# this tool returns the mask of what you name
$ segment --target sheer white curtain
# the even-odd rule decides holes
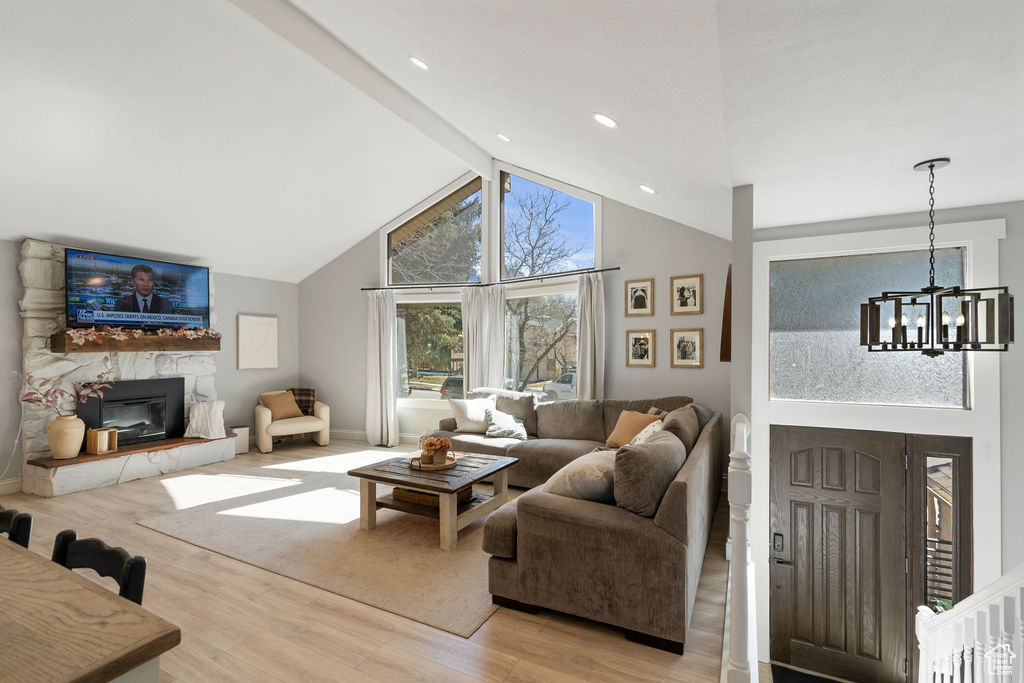
[[[462,289],[461,299],[466,365],[466,391],[479,387],[503,387],[504,378],[505,293],[502,284],[485,287],[466,287]]]
[[[399,436],[396,401],[396,358],[397,352],[396,339],[397,327],[394,293],[388,290],[369,291],[367,350],[367,382],[366,433],[368,442],[372,445],[396,446],[399,441]]]
[[[605,348],[605,321],[603,279],[601,273],[587,273],[579,277],[577,302],[578,310],[578,358],[577,399],[604,399],[605,368],[604,364]]]

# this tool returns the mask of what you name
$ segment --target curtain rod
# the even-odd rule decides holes
[[[618,266],[595,269],[582,269],[547,275],[535,275],[502,282],[488,283],[440,284],[434,285],[423,284],[413,285],[402,285],[382,287],[363,287],[360,291],[398,290],[419,289],[457,289],[465,287],[487,287],[499,285],[533,281],[541,281],[590,273],[596,273],[621,270]]]

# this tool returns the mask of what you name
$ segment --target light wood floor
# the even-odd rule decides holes
[[[368,450],[364,444],[339,441],[324,449],[300,442],[279,447],[270,455],[246,454],[224,463],[50,499],[23,494],[0,496],[0,504],[33,514],[32,550],[49,558],[56,532],[71,527],[82,537],[95,536],[148,558],[144,607],[181,627],[183,643],[160,658],[162,681],[425,680],[452,681],[570,681],[574,680],[635,681],[711,681],[719,679],[727,568],[723,553],[728,516],[723,495],[706,554],[684,657],[626,641],[619,629],[546,611],[531,615],[500,608],[470,639],[465,639],[214,553],[140,526],[133,522],[176,510],[175,505],[162,481],[181,476],[201,474],[260,475],[261,467],[328,454]],[[382,459],[396,452],[382,449]],[[106,586],[113,580],[95,578]]]

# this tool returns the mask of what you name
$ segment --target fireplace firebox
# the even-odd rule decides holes
[[[103,391],[103,398],[90,398],[78,407],[78,415],[85,423],[87,428],[109,427],[118,429],[118,446],[182,437],[184,433],[184,377],[143,380],[130,380],[111,382],[112,387]]]

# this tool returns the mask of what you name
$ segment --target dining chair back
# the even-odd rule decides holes
[[[141,605],[143,594],[146,570],[146,557],[131,555],[122,547],[110,547],[100,539],[92,538],[78,540],[76,532],[72,530],[65,530],[58,534],[55,540],[52,560],[70,569],[79,568],[87,568],[92,569],[102,576],[115,578],[119,586],[119,595]]]
[[[11,509],[7,509],[0,505],[0,533],[7,533],[10,540],[28,549],[31,531],[32,519],[31,515],[26,513],[20,513],[16,510]]]

